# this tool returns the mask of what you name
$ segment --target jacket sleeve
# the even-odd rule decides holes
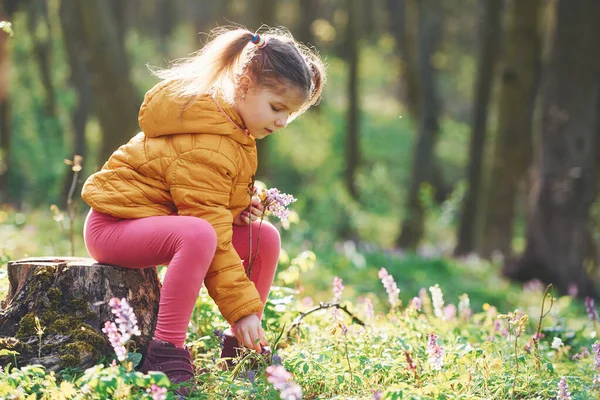
[[[232,228],[233,216],[227,207],[233,183],[233,167],[227,168],[231,163],[227,158],[216,152],[208,150],[193,150],[193,157],[180,157],[172,163],[166,175],[172,197],[179,215],[200,217],[210,223],[215,229],[217,236],[217,249],[204,283],[223,316],[231,325],[242,317],[261,312],[263,305],[253,282],[247,277],[240,258],[232,244]]]

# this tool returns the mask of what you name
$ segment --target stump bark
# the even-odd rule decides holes
[[[96,364],[101,358],[111,357],[114,353],[105,335],[101,330],[105,322],[115,320],[108,302],[113,297],[126,298],[136,314],[142,336],[133,338],[138,352],[143,353],[151,339],[156,324],[161,286],[156,268],[130,269],[96,263],[93,259],[68,257],[53,258],[49,257],[38,257],[25,259],[8,263],[9,291],[0,311],[0,349],[18,351],[18,355],[0,356],[0,366],[15,362],[20,366],[39,363],[50,370],[57,371],[69,367],[86,368]]]

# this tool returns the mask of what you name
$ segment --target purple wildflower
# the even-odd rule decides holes
[[[468,320],[470,319],[472,315],[472,311],[470,307],[470,300],[468,294],[465,293],[459,297],[458,313],[461,318]]]
[[[592,346],[592,348],[594,356],[594,370],[598,372],[594,378],[593,383],[596,384],[600,383],[600,342],[596,341]]]
[[[343,281],[342,279],[336,276],[335,276],[333,280],[333,295],[334,293],[333,302],[335,303],[339,302],[341,299],[344,288]]]
[[[301,387],[296,384],[292,381],[292,374],[286,370],[283,366],[273,366],[273,365],[266,368],[267,378],[268,382],[272,384],[280,393],[281,398],[285,400],[298,400],[302,398],[302,392]]]
[[[314,301],[313,300],[310,296],[307,296],[302,299],[302,304],[306,307],[312,307],[314,305]]]
[[[581,352],[576,354],[572,356],[572,359],[575,360],[585,358],[589,356],[590,355],[589,351],[587,347],[582,347]]]
[[[226,337],[225,333],[221,330],[218,329],[214,329],[213,332],[214,336],[220,340],[220,345],[222,349],[226,338]]]
[[[122,337],[117,328],[114,322],[106,321],[104,327],[102,330],[107,336],[120,362],[126,360],[127,351],[123,344]]]
[[[443,310],[444,320],[449,321],[453,320],[456,316],[457,312],[457,308],[454,304],[450,304],[443,308]]]
[[[396,282],[395,282],[393,277],[389,274],[385,268],[381,268],[378,274],[379,278],[380,278],[385,289],[388,294],[388,299],[392,307],[392,308],[400,304],[399,295],[400,291],[397,286]]]
[[[111,312],[117,316],[115,322],[106,321],[102,331],[107,335],[119,361],[125,361],[127,354],[127,350],[125,346],[129,341],[133,335],[141,336],[141,333],[137,325],[137,319],[133,311],[133,310],[125,299],[112,298],[109,303],[112,309]]]
[[[557,400],[570,400],[572,399],[571,394],[568,390],[568,386],[565,377],[562,377],[558,385],[558,389]]]
[[[247,373],[247,378],[251,384],[255,382],[256,372],[250,369]]]
[[[372,400],[381,400],[383,397],[383,395],[381,391],[377,390],[373,392],[373,396]]]
[[[125,298],[120,300],[115,297],[108,302],[112,309],[112,313],[116,315],[115,323],[118,324],[118,327],[121,334],[121,339],[123,344],[127,343],[133,335],[140,336],[141,334],[137,325],[137,319],[133,310]]]
[[[152,384],[151,388],[147,388],[146,392],[151,395],[153,400],[166,400],[167,396],[166,397],[167,389],[159,386],[155,384]]]
[[[570,297],[575,298],[577,297],[578,293],[578,286],[574,283],[570,283],[568,287],[568,293]]]
[[[598,321],[598,314],[595,308],[594,303],[594,299],[590,297],[586,297],[585,300],[584,304],[585,304],[586,311],[590,320],[594,322]]]
[[[258,198],[260,199],[266,210],[271,212],[282,220],[286,220],[289,215],[290,211],[286,207],[297,200],[292,195],[288,194],[282,193],[276,188],[269,189],[263,190],[259,193],[257,193]]]
[[[283,364],[283,360],[282,360],[281,356],[280,356],[276,353],[274,353],[271,360],[272,361],[272,365],[280,366]]]
[[[427,348],[428,354],[428,359],[430,363],[433,370],[438,370],[438,371],[442,369],[444,355],[444,351],[442,347],[438,345],[437,340],[438,336],[432,332],[429,335],[428,350]]]
[[[420,312],[421,310],[422,305],[422,301],[420,297],[413,297],[413,298],[410,303],[410,306],[416,310]]]

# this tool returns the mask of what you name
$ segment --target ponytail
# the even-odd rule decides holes
[[[249,74],[259,86],[276,87],[285,84],[302,90],[306,97],[306,101],[298,114],[302,113],[311,106],[319,102],[326,79],[324,65],[317,53],[295,40],[289,32],[283,28],[270,29],[259,35],[242,28],[235,29],[219,28],[211,32],[212,39],[199,51],[188,58],[177,60],[167,69],[150,68],[154,75],[169,82],[174,96],[186,99],[186,108],[196,97],[206,94],[215,94],[231,104],[235,103],[235,91],[239,75]]]
[[[207,45],[190,57],[177,60],[168,68],[164,69],[149,67],[154,75],[166,81],[172,82],[173,94],[190,100],[201,95],[214,92],[227,98],[231,96],[231,89],[235,86],[236,76],[248,61],[248,52],[243,51],[254,37],[253,33],[245,29],[228,30],[224,29],[216,29],[211,34],[215,36]]]

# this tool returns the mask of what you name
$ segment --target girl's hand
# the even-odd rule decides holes
[[[239,342],[248,348],[253,349],[259,353],[261,352],[261,345],[268,346],[260,321],[257,315],[253,314],[240,318],[234,325],[235,335]]]
[[[252,204],[250,208],[250,213],[248,208],[244,209],[241,213],[236,216],[233,221],[233,224],[238,225],[249,225],[251,220],[253,222],[261,218],[264,212],[264,207],[259,200],[253,199]]]

